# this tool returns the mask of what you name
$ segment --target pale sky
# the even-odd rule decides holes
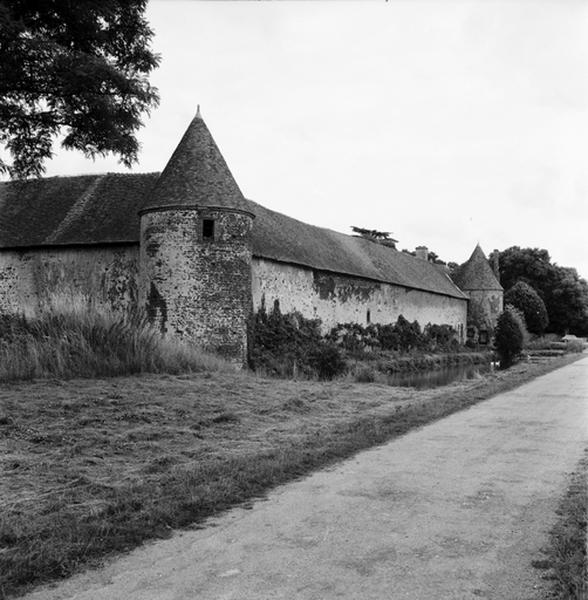
[[[162,55],[161,67],[151,76],[162,98],[140,134],[143,150],[134,172],[162,171],[200,103],[203,116],[245,196],[265,206],[307,222],[348,233],[351,225],[392,232],[400,249],[426,245],[446,261],[465,262],[478,241],[487,253],[513,245],[547,248],[556,263],[577,268],[583,277],[588,277],[587,227],[588,219],[588,3],[583,0],[524,1],[452,0],[369,2],[179,2],[172,0],[151,0],[147,16],[156,33],[154,49]],[[47,166],[47,175],[126,171],[115,159],[89,161],[80,154],[62,151]]]

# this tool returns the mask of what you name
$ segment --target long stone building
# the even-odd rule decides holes
[[[185,337],[205,347],[236,358],[246,355],[247,325],[250,315],[264,305],[270,308],[278,301],[282,312],[298,311],[307,317],[321,319],[325,331],[338,323],[355,322],[362,324],[395,322],[400,314],[412,321],[452,325],[464,339],[470,291],[455,284],[444,270],[428,261],[424,247],[417,258],[375,241],[312,226],[263,207],[243,196],[205,123],[198,112],[161,174],[114,174],[59,177],[0,184],[0,312],[17,312],[34,307],[51,295],[69,290],[80,292],[118,311],[141,306],[164,333]]]

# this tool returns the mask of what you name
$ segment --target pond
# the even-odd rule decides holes
[[[472,379],[494,370],[494,363],[473,364],[452,366],[439,369],[407,372],[399,372],[388,375],[387,379],[387,383],[393,386],[408,387],[413,387],[419,389],[432,388],[446,385],[450,383]]]

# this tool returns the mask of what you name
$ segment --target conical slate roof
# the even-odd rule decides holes
[[[243,195],[202,117],[199,109],[185,133],[153,189],[146,208],[168,206],[200,206],[232,208],[248,210]]]
[[[463,290],[501,290],[503,289],[496,277],[481,247],[478,243],[468,261],[459,268],[453,278],[454,281],[459,288]]]

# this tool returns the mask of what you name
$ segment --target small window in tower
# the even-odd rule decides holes
[[[202,235],[203,239],[214,240],[214,235],[215,223],[213,219],[203,219],[202,231]]]
[[[369,308],[367,311],[366,318],[367,324],[370,324],[371,320],[371,314]]]

